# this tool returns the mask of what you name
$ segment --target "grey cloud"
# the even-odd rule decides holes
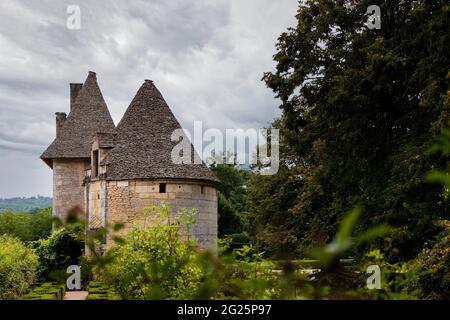
[[[194,120],[202,120],[205,128],[254,128],[266,126],[275,117],[279,115],[278,102],[260,80],[264,72],[273,69],[272,56],[275,52],[275,42],[280,33],[293,24],[298,0],[266,0],[203,0],[143,1],[107,0],[91,1],[86,0],[64,1],[53,0],[37,1],[18,0],[0,2],[0,152],[0,168],[22,167],[26,173],[20,175],[43,183],[27,183],[19,179],[8,187],[0,185],[0,195],[51,194],[51,172],[39,159],[41,148],[53,141],[55,128],[54,113],[58,111],[69,112],[69,82],[84,82],[88,70],[96,70],[101,88],[116,124],[145,78],[153,79],[182,125],[190,130]],[[78,4],[81,8],[81,30],[74,31],[66,29],[67,5]],[[12,176],[5,169],[0,171],[0,180]]]

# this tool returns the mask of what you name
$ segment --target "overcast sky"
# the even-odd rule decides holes
[[[290,26],[294,26],[297,0],[237,0],[101,1],[63,1],[57,0],[35,1],[1,0],[0,8],[0,197],[43,195],[52,196],[52,171],[38,157],[55,137],[55,112],[69,112],[69,82],[84,82],[89,70],[95,71],[104,96],[116,125],[144,80],[152,78],[183,127],[192,128],[194,120],[202,120],[205,128],[261,128],[279,115],[278,102],[261,81],[262,73],[274,69],[273,57],[277,37]],[[67,5],[78,4],[81,9],[81,30],[67,29]]]

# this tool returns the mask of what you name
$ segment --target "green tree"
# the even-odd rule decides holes
[[[237,234],[248,229],[248,223],[247,219],[249,206],[248,192],[247,190],[248,180],[251,173],[246,171],[237,169],[235,165],[231,164],[219,164],[215,163],[210,166],[211,169],[221,181],[219,188],[218,210],[219,216],[218,222],[219,228],[219,237],[223,237],[227,235]]]
[[[38,195],[37,197],[28,197],[30,198],[23,197],[19,197],[3,199],[0,198],[0,213],[6,211],[20,211],[33,213],[37,212],[41,209],[45,208],[52,205],[52,198],[47,197],[43,197]]]
[[[8,211],[0,214],[0,234],[6,234],[14,236],[19,238],[25,241],[30,240],[31,236],[29,227],[32,219],[32,217],[30,214],[21,212],[14,212]]]
[[[422,293],[422,298],[429,299],[450,299],[450,221],[444,220],[440,222],[444,230],[435,240],[422,250],[413,262],[417,268],[426,271],[416,278],[416,287],[420,289]],[[427,176],[428,182],[437,183],[444,186],[442,192],[444,198],[448,199],[450,195],[450,165],[447,171],[433,170]],[[445,130],[437,143],[433,146],[432,151],[446,155],[450,155],[450,130]]]
[[[30,232],[32,236],[31,240],[35,240],[42,239],[47,237],[51,234],[53,218],[52,217],[52,208],[51,207],[42,209],[33,215],[30,224]]]
[[[33,241],[44,238],[50,235],[52,226],[52,217],[51,208],[47,208],[41,210],[36,213],[16,212],[8,211],[0,214],[0,235],[7,234],[17,237],[23,241]]]
[[[297,251],[299,242],[298,235],[301,231],[296,227],[299,225],[298,218],[291,210],[302,184],[300,180],[295,178],[292,172],[296,168],[290,169],[287,166],[281,165],[277,175],[272,176],[256,175],[252,175],[249,185],[250,211],[251,220],[255,223],[250,230],[251,235],[256,244],[257,249],[265,252],[270,256],[276,256],[279,258],[289,258],[301,254]]]
[[[436,220],[448,216],[449,201],[445,199],[437,186],[426,183],[424,174],[432,168],[444,168],[450,158],[431,154],[427,152],[438,134],[449,125],[449,72],[450,68],[449,9],[448,2],[443,0],[389,0],[381,1],[363,0],[351,1],[312,0],[301,3],[297,13],[297,24],[279,37],[275,57],[276,71],[266,73],[263,79],[281,101],[282,116],[276,123],[282,130],[281,152],[282,160],[289,169],[290,174],[279,188],[287,187],[295,179],[301,180],[301,186],[289,209],[280,209],[280,214],[285,215],[285,228],[299,240],[299,249],[329,242],[343,213],[360,204],[365,208],[360,228],[387,222],[395,228],[388,248],[390,258],[407,259],[418,253],[426,242],[434,237],[440,230]],[[382,29],[369,30],[364,25],[367,20],[366,7],[376,4],[381,7]],[[257,211],[256,228],[278,228],[267,216]]]
[[[239,233],[242,231],[242,221],[238,213],[223,194],[219,192],[218,195],[218,215],[219,213],[218,220],[218,234],[219,238],[223,238],[224,236]]]

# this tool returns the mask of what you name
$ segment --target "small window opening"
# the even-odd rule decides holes
[[[204,194],[205,192],[205,186],[203,185],[201,185],[201,194]]]
[[[165,183],[161,183],[160,185],[159,183],[159,193],[166,193],[166,185]]]
[[[93,177],[98,177],[99,171],[99,152],[100,151],[96,150],[94,151],[93,152],[92,170],[92,173]]]

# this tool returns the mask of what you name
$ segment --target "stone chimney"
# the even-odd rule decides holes
[[[61,112],[57,112],[56,114],[55,112],[56,118],[56,137],[58,137],[61,131],[62,127],[65,122],[67,117],[66,113]]]
[[[82,83],[70,83],[70,110],[72,111],[77,97],[83,85]]]

